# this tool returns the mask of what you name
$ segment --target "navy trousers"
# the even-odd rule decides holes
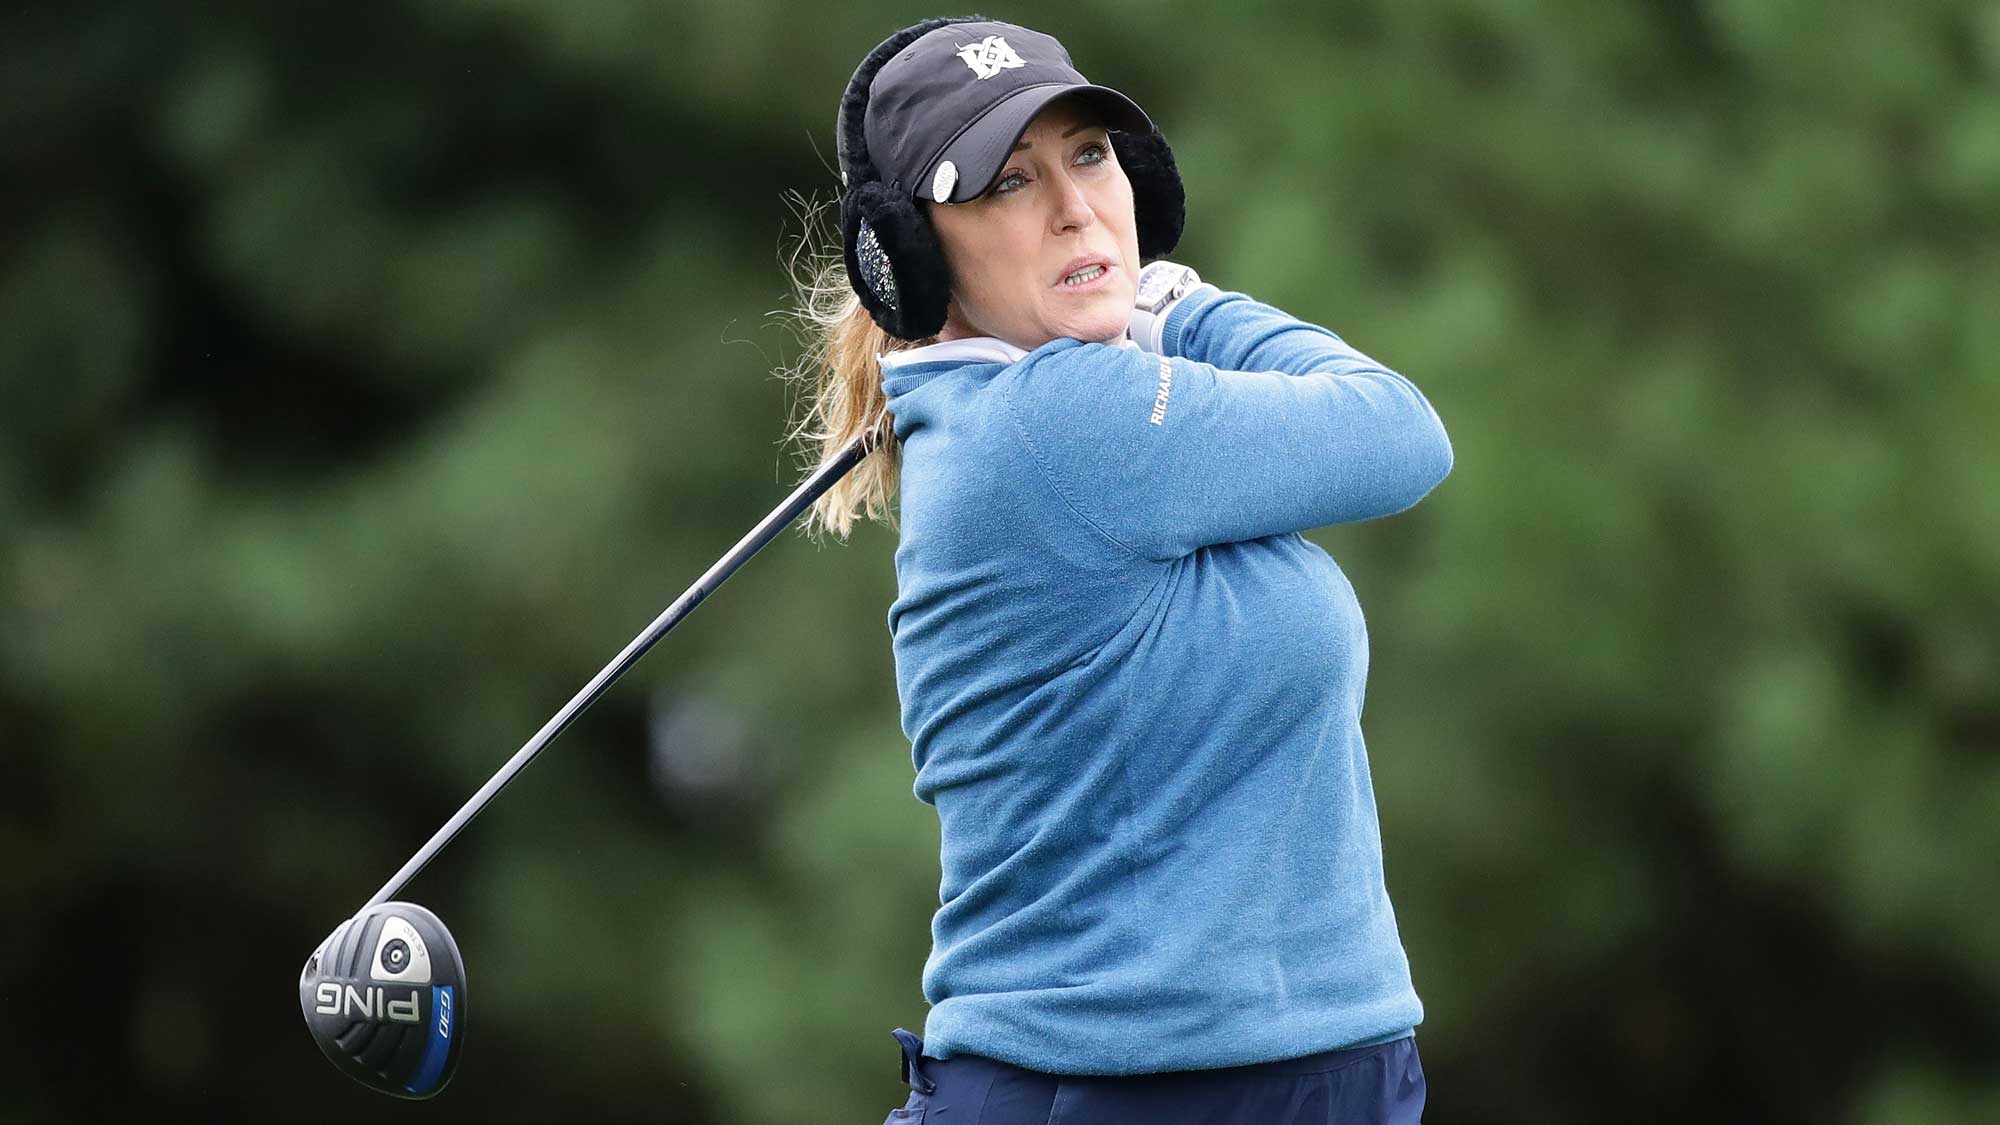
[[[1418,1125],[1427,1094],[1414,1036],[1371,1047],[1330,1051],[1297,1059],[1224,1069],[1117,1077],[1084,1077],[1042,1074],[977,1056],[956,1056],[945,1061],[922,1056],[922,1040],[900,1027],[893,1032],[903,1051],[903,1078],[912,1086],[907,1104],[889,1113],[885,1125]]]

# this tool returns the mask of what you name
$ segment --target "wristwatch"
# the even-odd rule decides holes
[[[1184,296],[1201,282],[1194,268],[1163,260],[1152,263],[1142,270],[1134,302],[1136,310],[1156,314],[1167,304]]]
[[[1164,330],[1169,311],[1174,303],[1203,284],[1195,270],[1190,267],[1161,259],[1147,266],[1141,272],[1127,331],[1134,345],[1147,352],[1161,354],[1164,348]]]

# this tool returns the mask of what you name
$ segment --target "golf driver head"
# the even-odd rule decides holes
[[[388,902],[368,907],[336,928],[306,961],[298,989],[303,1014],[315,1042],[338,1069],[371,1089],[406,1099],[426,1099],[441,1091],[455,1071],[464,1035],[465,987],[462,959],[447,928],[430,910],[409,902]]]

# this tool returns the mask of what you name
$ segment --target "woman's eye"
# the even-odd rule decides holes
[[[1105,146],[1102,142],[1092,141],[1084,146],[1078,153],[1077,161],[1082,164],[1091,165],[1104,163],[1109,157]],[[1018,172],[1010,172],[997,181],[990,190],[994,194],[1007,194],[1017,190],[1028,182],[1025,175]]]

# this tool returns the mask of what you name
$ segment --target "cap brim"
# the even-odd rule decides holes
[[[1128,96],[1104,86],[1058,83],[1023,88],[997,103],[955,137],[924,171],[914,193],[920,198],[956,204],[970,201],[985,193],[997,178],[1019,138],[1040,111],[1057,98],[1074,95],[1097,108],[1107,128],[1130,132],[1149,133],[1154,129],[1149,117]],[[946,160],[953,164],[958,174],[947,198],[939,201],[934,193],[936,172]]]

